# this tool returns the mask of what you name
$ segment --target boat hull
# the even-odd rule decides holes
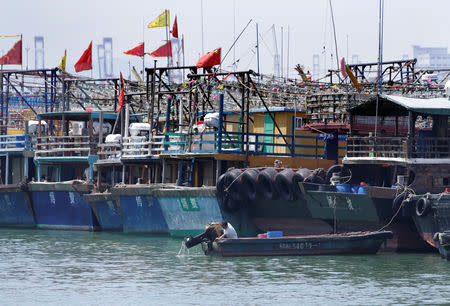
[[[107,194],[102,194],[88,194],[83,197],[88,201],[91,206],[93,211],[97,218],[99,222],[100,227],[102,231],[123,231],[122,213],[119,205],[119,201],[109,193]]]
[[[202,247],[206,255],[228,257],[253,256],[294,256],[317,255],[323,255],[366,254],[375,254],[386,239],[392,238],[392,232],[374,232],[370,233],[359,233],[311,236],[294,236],[279,238],[267,238],[263,239],[255,238],[244,238],[219,240],[211,243],[203,242]]]
[[[371,188],[372,192],[365,194],[344,193],[333,191],[317,191],[307,190],[301,198],[293,201],[260,199],[250,203],[249,212],[255,223],[261,231],[281,230],[288,235],[303,235],[332,233],[336,227],[337,232],[370,231],[376,231],[382,228],[393,232],[395,236],[382,246],[383,250],[390,251],[407,251],[428,250],[428,246],[419,235],[412,220],[398,219],[391,220],[393,215],[392,205],[395,194],[395,189],[385,188]]]
[[[84,198],[82,194],[88,192],[88,185],[74,187],[70,184],[60,183],[34,183],[30,185],[33,207],[35,215],[36,227],[46,229],[79,230],[92,231],[99,229],[99,223],[89,203]]]
[[[111,193],[119,199],[119,203],[122,213],[123,231],[127,233],[137,233],[161,235],[169,235],[169,229],[161,209],[160,204],[154,194],[155,186],[135,186],[127,185],[126,188],[120,187],[111,189]]]
[[[32,228],[36,226],[31,200],[31,199],[27,191],[21,191],[19,187],[2,186],[0,189],[0,226],[5,227]]]

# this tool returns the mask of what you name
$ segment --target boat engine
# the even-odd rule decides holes
[[[185,245],[187,248],[191,248],[201,243],[202,242],[211,242],[213,241],[222,234],[222,227],[220,223],[216,222],[212,222],[205,227],[205,232],[196,236],[189,235],[184,238]]]

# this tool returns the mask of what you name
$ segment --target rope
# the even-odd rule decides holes
[[[233,184],[245,171],[242,171],[229,185],[225,188],[224,189],[225,192],[228,192],[229,189]]]
[[[382,227],[378,230],[376,231],[382,231],[389,226],[390,226],[401,210],[405,204],[405,203],[409,201],[409,199],[415,195],[415,191],[411,188],[409,187],[412,185],[407,186],[403,186],[399,184],[400,190],[402,190],[402,192],[398,193],[398,190],[397,190],[395,199],[398,196],[404,193],[406,193],[406,198],[402,202],[397,210],[388,223]]]

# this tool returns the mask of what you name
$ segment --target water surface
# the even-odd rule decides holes
[[[190,305],[230,305],[243,304],[252,305],[309,304],[387,304],[450,303],[450,262],[441,259],[438,254],[402,254],[384,253],[376,255],[347,256],[283,257],[214,258],[204,256],[199,247],[191,249],[189,254],[178,256],[181,241],[165,237],[136,236],[119,233],[0,229],[0,296],[2,305],[58,304],[133,305],[141,304],[148,305],[177,304]]]

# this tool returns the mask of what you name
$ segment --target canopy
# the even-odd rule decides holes
[[[410,98],[402,96],[386,95],[381,95],[378,104],[378,116],[407,116],[409,110],[420,114],[431,115],[439,115],[450,116],[450,100],[446,98],[432,98],[428,99]],[[350,112],[355,115],[375,116],[376,110],[376,96],[370,100],[351,109]]]
[[[386,95],[382,95],[382,97],[392,102],[405,108],[410,111],[413,111],[419,113],[434,115],[450,115],[450,100],[447,98],[432,98],[428,99],[410,98],[400,96]]]

